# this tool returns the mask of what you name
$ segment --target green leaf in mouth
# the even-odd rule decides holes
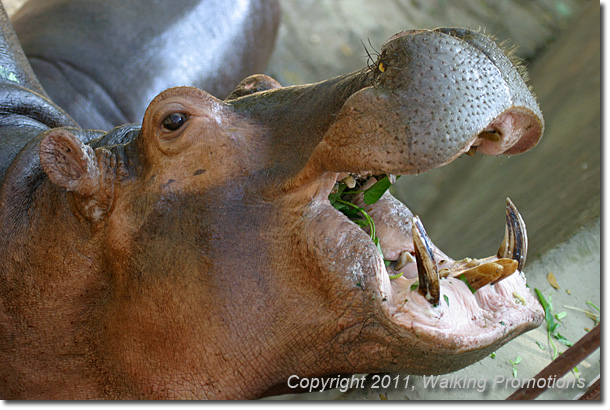
[[[337,188],[336,192],[329,194],[328,198],[332,206],[333,206],[338,209],[340,208],[336,202],[340,198],[347,186],[344,182],[341,182],[337,184]]]
[[[364,202],[369,205],[376,203],[391,186],[392,184],[388,175],[386,175],[370,187],[364,191],[356,191],[346,190],[347,186],[345,182],[338,182],[333,192],[329,194],[328,199],[331,205],[342,213],[353,222],[363,228],[368,228],[370,233],[371,238],[382,256],[383,258],[383,253],[376,232],[374,221],[365,210],[350,202],[345,198],[349,195],[363,193]],[[385,265],[388,266],[392,261],[384,260]]]
[[[363,195],[365,203],[370,205],[376,203],[391,186],[392,184],[387,174],[384,177],[376,182],[372,186],[365,190]]]
[[[397,279],[397,278],[402,276],[404,274],[401,272],[395,275],[389,275],[390,280]]]

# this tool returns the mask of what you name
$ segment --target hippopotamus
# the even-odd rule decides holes
[[[445,165],[464,154],[515,155],[535,147],[545,129],[542,114],[518,67],[491,39],[478,32],[456,28],[402,31],[387,40],[376,57],[360,70],[313,84],[284,87],[266,75],[253,73],[235,86],[223,100],[188,83],[162,91],[147,105],[140,124],[125,124],[108,131],[84,129],[39,84],[4,15],[2,24],[0,219],[0,397],[4,399],[251,399],[289,391],[288,379],[385,372],[428,375],[451,372],[477,362],[513,338],[542,324],[543,310],[527,288],[524,267],[527,254],[527,228],[515,205],[507,199],[505,237],[496,254],[484,259],[453,260],[432,243],[421,220],[387,191],[398,175],[414,175]],[[160,54],[173,50],[170,37],[153,45]],[[83,55],[90,65],[105,56]],[[122,82],[111,71],[105,80]]]

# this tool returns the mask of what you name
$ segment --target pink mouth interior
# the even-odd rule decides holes
[[[413,329],[426,336],[443,349],[455,351],[467,351],[494,343],[508,333],[527,329],[540,322],[542,315],[541,307],[527,288],[525,275],[518,270],[498,282],[487,284],[473,292],[466,283],[459,278],[459,273],[470,260],[456,261],[432,244],[431,248],[439,274],[440,301],[437,305],[431,304],[418,290],[418,268],[414,258],[396,270],[396,262],[404,252],[415,255],[410,219],[411,213],[404,205],[387,193],[376,204],[365,206],[361,198],[353,198],[360,206],[365,207],[376,225],[376,230],[385,261],[392,261],[377,273],[382,293],[387,296],[387,302],[384,306],[392,320],[407,329]],[[484,258],[483,263],[498,261],[498,257]],[[379,253],[380,266],[384,266]]]

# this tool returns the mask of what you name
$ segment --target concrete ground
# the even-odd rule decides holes
[[[526,154],[512,158],[475,157],[460,160],[445,167],[417,177],[403,177],[395,187],[395,195],[420,215],[433,241],[456,259],[466,256],[480,257],[495,253],[504,233],[504,199],[508,195],[518,207],[528,226],[530,245],[526,272],[531,290],[536,288],[551,299],[555,313],[566,312],[559,328],[561,334],[574,343],[595,324],[583,311],[597,312],[587,301],[600,307],[600,123],[600,10],[597,2],[581,0],[453,0],[388,0],[382,1],[348,0],[281,0],[284,12],[278,42],[267,72],[285,85],[317,81],[363,67],[367,60],[362,42],[371,51],[378,48],[392,34],[406,29],[445,26],[480,27],[497,38],[519,46],[519,53],[529,64],[532,85],[538,96],[547,126],[544,138],[537,148]],[[410,376],[408,388],[387,389],[359,388],[344,392],[333,390],[315,394],[284,395],[272,399],[380,399],[381,393],[391,400],[493,400],[507,398],[515,389],[496,386],[494,380],[511,377],[515,368],[519,379],[531,377],[551,362],[552,349],[544,326],[523,335],[498,350],[495,355],[449,376],[453,378],[486,380],[485,386],[444,388],[425,386],[423,378]],[[579,376],[589,383],[600,373],[600,350],[578,366],[578,375],[571,373],[564,378],[570,383]],[[573,399],[582,388],[552,388],[539,397],[544,400]],[[24,0],[3,0],[10,16]],[[560,289],[554,289],[546,279],[550,271],[556,276]],[[568,348],[555,340],[556,349],[563,351]],[[509,363],[519,356],[522,360],[516,365]]]

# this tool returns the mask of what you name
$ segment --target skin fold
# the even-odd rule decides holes
[[[544,131],[542,115],[525,82],[501,50],[481,34],[465,30],[443,29],[399,33],[387,41],[372,66],[315,84],[286,87],[263,75],[248,76],[223,101],[195,87],[174,87],[161,92],[149,103],[140,125],[126,125],[107,132],[84,130],[43,96],[8,119],[30,121],[18,131],[13,128],[15,156],[4,159],[0,195],[0,397],[6,399],[250,399],[282,392],[288,377],[399,371],[411,374],[436,374],[454,371],[479,360],[519,334],[541,325],[543,312],[526,287],[522,270],[494,284],[486,284],[473,295],[464,282],[452,277],[440,278],[441,302],[433,306],[414,286],[415,275],[391,280],[379,250],[368,234],[333,207],[327,197],[342,174],[415,174],[444,165],[475,146],[492,155],[521,153],[535,146]],[[378,224],[380,246],[394,262],[402,252],[415,250],[411,212],[387,192],[377,203],[365,206]],[[33,91],[14,81],[3,81],[1,91],[26,96]],[[429,243],[440,267],[459,265]],[[502,137],[492,142],[484,133],[494,132]],[[60,121],[49,120],[56,111]]]

